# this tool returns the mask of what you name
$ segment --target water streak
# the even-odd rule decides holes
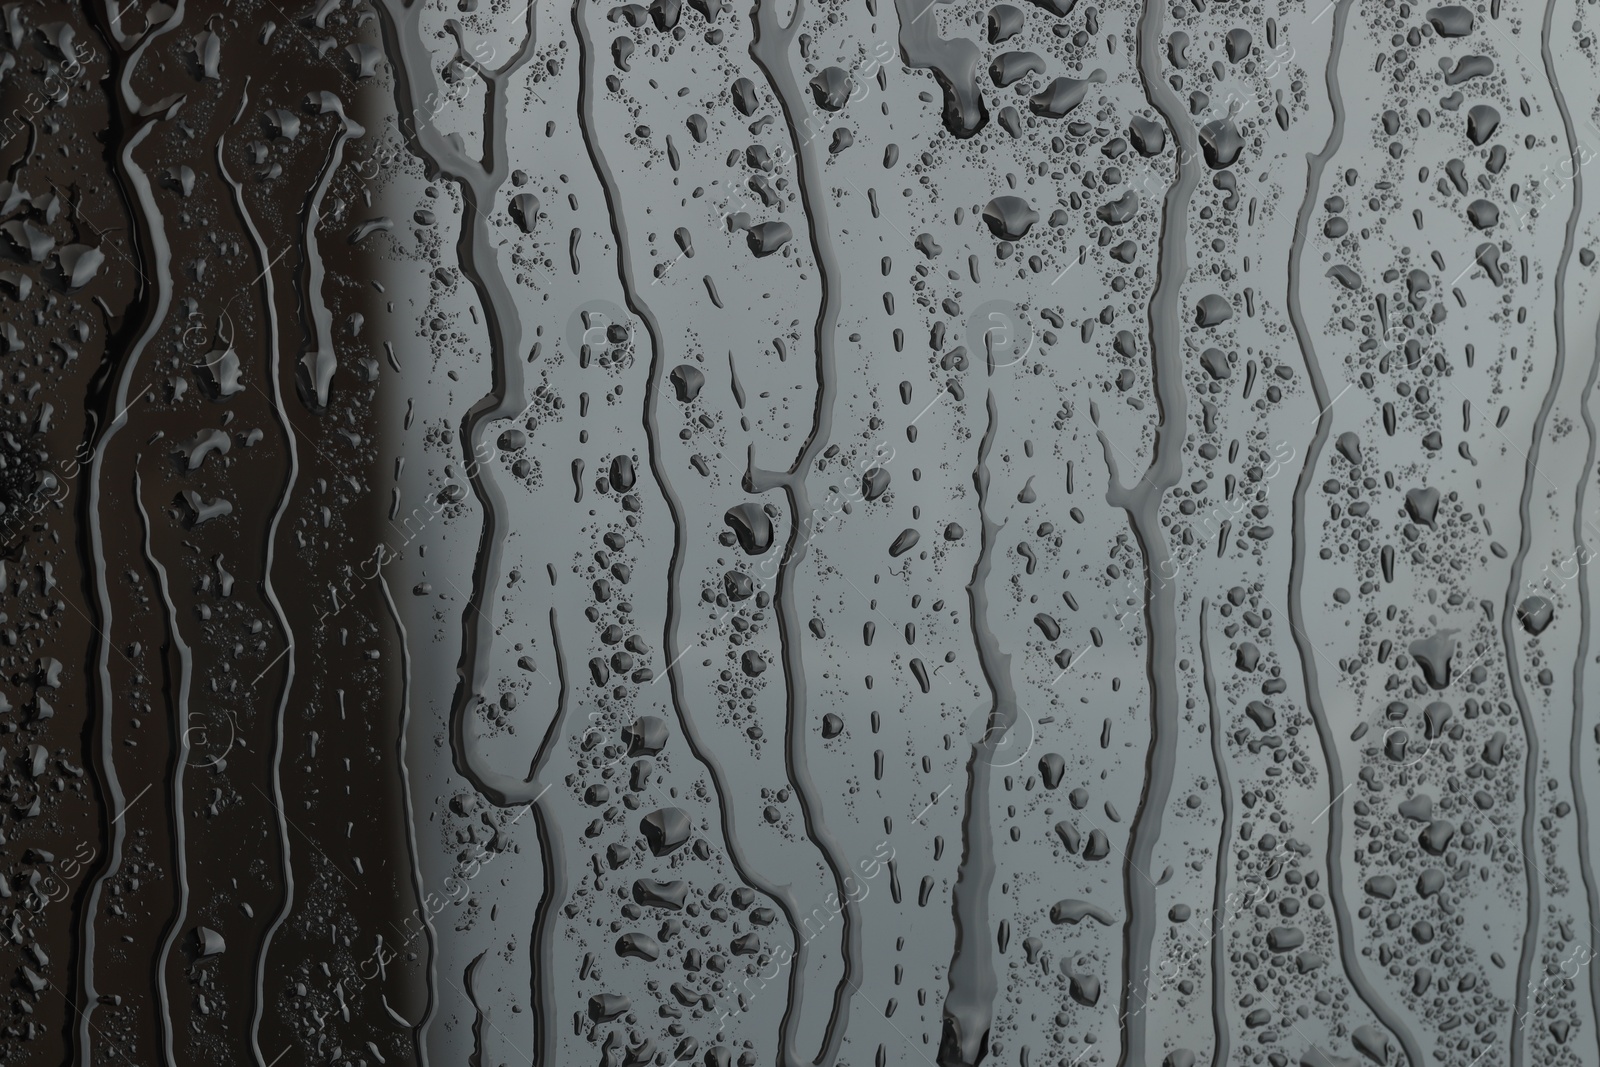
[[[1315,726],[1328,773],[1328,898],[1333,909],[1340,959],[1347,979],[1364,1004],[1399,1039],[1410,1067],[1421,1067],[1425,1063],[1418,1042],[1390,1005],[1369,983],[1361,967],[1346,897],[1343,849],[1345,778],[1335,736],[1322,700],[1315,657],[1319,654],[1304,626],[1305,551],[1310,536],[1306,518],[1306,499],[1332,428],[1332,402],[1305,318],[1300,296],[1306,240],[1325,168],[1342,143],[1346,113],[1339,81],[1339,66],[1352,0],[1339,0],[1334,13],[1332,37],[1326,68],[1326,82],[1332,118],[1328,139],[1320,151],[1309,155],[1306,191],[1297,215],[1288,268],[1288,311],[1319,409],[1315,429],[1293,494],[1292,549],[1288,595],[1289,621],[1306,685],[1307,707]]]

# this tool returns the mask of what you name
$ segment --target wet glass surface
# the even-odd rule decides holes
[[[13,978],[0,1018],[0,1063],[111,1064],[1104,1067],[1584,1067],[1600,1062],[1599,895],[1587,799],[1600,785],[1593,553],[1600,537],[1594,398],[1600,359],[1597,17],[1589,4],[1029,3],[419,0],[205,3],[4,5],[0,441],[1,965]]]

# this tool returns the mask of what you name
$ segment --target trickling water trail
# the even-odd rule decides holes
[[[545,797],[554,783],[540,784],[558,743],[565,735],[569,702],[569,676],[555,609],[550,608],[549,623],[556,667],[558,691],[554,705],[525,779],[493,769],[478,739],[469,731],[470,716],[461,719],[458,749],[466,760],[468,780],[494,805],[503,809],[522,808],[515,821],[529,810],[533,812],[542,869],[542,890],[532,926],[530,949],[530,995],[534,1013],[534,1029],[542,1061],[556,1056],[555,1026],[550,1007],[560,965],[551,948],[551,919],[566,896],[569,879],[566,867],[566,851],[558,846],[559,826],[552,817]],[[419,1033],[425,1029],[426,1018],[418,1026]],[[385,596],[390,596],[385,580]]]
[[[473,1042],[472,1050],[467,1059],[468,1067],[483,1067],[484,1061],[483,1055],[485,1036],[485,1027],[494,1027],[489,1015],[489,1011],[479,1003],[476,978],[487,952],[481,952],[466,965],[463,974],[463,984],[467,997],[475,1012],[471,1030]]]
[[[1583,784],[1585,744],[1583,737],[1584,682],[1592,634],[1590,611],[1592,596],[1588,583],[1589,554],[1586,545],[1584,512],[1588,486],[1596,468],[1597,432],[1590,404],[1600,380],[1600,325],[1597,325],[1590,370],[1582,396],[1581,410],[1587,439],[1586,457],[1576,496],[1574,516],[1574,541],[1578,562],[1579,604],[1581,615],[1579,640],[1574,661],[1574,705],[1569,772],[1573,783],[1578,824],[1579,852],[1592,923],[1600,920],[1600,890],[1592,863],[1592,850],[1589,839],[1590,816]],[[1591,1004],[1596,1016],[1600,1019],[1600,970],[1588,967]]]
[[[446,25],[458,44],[456,58],[485,82],[483,156],[469,159],[459,137],[446,136],[435,126],[437,81],[419,23],[426,6],[423,0],[384,0],[378,5],[388,50],[395,69],[395,98],[408,144],[431,172],[455,183],[462,197],[462,223],[456,246],[457,265],[478,294],[488,334],[492,388],[461,417],[460,432],[466,476],[484,512],[473,572],[472,594],[462,613],[462,640],[458,668],[459,682],[451,709],[452,749],[458,772],[470,779],[467,755],[459,747],[466,717],[484,690],[489,677],[492,628],[484,617],[483,608],[494,603],[500,586],[506,526],[504,494],[483,466],[494,447],[486,440],[491,424],[525,412],[521,316],[498,262],[498,248],[490,242],[487,218],[508,175],[506,96],[511,79],[532,59],[535,47],[535,3],[526,5],[524,39],[503,65],[488,69],[463,45],[461,27],[452,19]],[[431,93],[425,102],[419,94],[424,85]]]
[[[1588,481],[1600,446],[1591,399],[1595,221],[1581,212],[1588,6],[1542,7],[1542,73],[1488,38],[1530,34],[1526,13],[1453,5],[998,4],[722,2],[479,6],[411,0],[186,18],[182,8],[118,9],[18,8],[0,20],[0,73],[16,92],[49,76],[39,113],[7,119],[0,411],[0,715],[13,782],[1,846],[13,892],[83,835],[101,864],[40,917],[26,892],[0,902],[21,1016],[0,1037],[0,1061],[241,1060],[258,1067],[338,1055],[372,1062],[1040,1065],[1265,1063],[1584,1067],[1600,979],[1539,980],[1600,906],[1590,829]],[[382,576],[351,551],[403,499],[440,504]],[[240,728],[231,766],[191,765],[203,704]],[[370,969],[400,911],[442,882],[455,899],[404,931],[401,963]],[[1288,502],[1264,444],[1309,444]],[[228,323],[228,377],[193,359],[211,321]],[[72,509],[13,505],[30,483],[80,494]],[[88,24],[103,47],[76,80],[61,65]],[[81,486],[55,470],[65,440],[93,448]],[[1451,631],[1489,665],[1443,663]],[[578,347],[603,305],[608,344]],[[139,462],[178,445],[194,465]],[[1551,556],[1563,586],[1532,575]]]
[[[1600,919],[1600,883],[1593,868],[1589,813],[1584,785],[1585,678],[1591,637],[1590,599],[1584,509],[1588,485],[1594,476],[1596,455],[1596,430],[1590,404],[1600,372],[1600,332],[1598,332],[1588,374],[1578,403],[1586,434],[1585,462],[1579,473],[1573,513],[1573,539],[1578,569],[1577,582],[1579,635],[1573,661],[1573,695],[1568,772],[1573,796],[1579,864],[1591,929]],[[1570,152],[1572,200],[1555,277],[1554,323],[1557,361],[1552,372],[1552,395],[1562,379],[1567,347],[1567,299],[1571,260],[1576,248],[1583,203],[1583,152],[1550,46],[1556,2],[1547,0],[1541,32],[1541,56],[1549,86],[1561,117],[1565,139]],[[1515,614],[1509,603],[1518,593],[1527,544],[1526,537],[1519,549],[1508,590],[1507,628]],[[1591,1010],[1600,1022],[1600,974],[1594,966],[1587,967]],[[1529,935],[1519,967],[1519,1011],[1525,1010],[1524,962],[1530,967],[1534,938]],[[1545,415],[1542,411],[1533,450],[1538,448]],[[1526,522],[1529,486],[1524,487],[1523,517]],[[1537,929],[1537,914],[1530,908],[1530,931]],[[1513,683],[1516,679],[1515,660],[1510,660]],[[1524,826],[1525,859],[1528,841],[1526,820]],[[1513,1065],[1519,1048],[1513,1037]],[[1534,814],[1531,793],[1527,816]]]
[[[1160,0],[1146,0],[1137,31],[1138,69],[1145,94],[1164,121],[1176,147],[1175,173],[1162,205],[1156,285],[1150,299],[1148,317],[1152,375],[1158,418],[1149,468],[1133,488],[1121,486],[1109,456],[1110,440],[1101,432],[1109,470],[1107,502],[1126,511],[1142,553],[1146,582],[1145,616],[1147,628],[1146,670],[1151,693],[1150,736],[1144,789],[1130,829],[1123,879],[1128,915],[1124,930],[1124,975],[1121,1023],[1123,1038],[1119,1067],[1142,1064],[1147,1056],[1146,1014],[1141,1009],[1150,999],[1150,968],[1157,925],[1155,887],[1149,871],[1173,784],[1180,698],[1177,674],[1177,590],[1167,573],[1171,560],[1160,514],[1162,499],[1182,476],[1184,439],[1188,428],[1188,397],[1183,375],[1181,301],[1188,273],[1189,205],[1200,176],[1198,137],[1184,107],[1164,76],[1161,53],[1164,6]]]
[[[754,34],[748,51],[768,81],[785,118],[793,154],[799,165],[799,189],[810,245],[823,286],[814,328],[817,384],[811,433],[788,472],[762,471],[750,460],[745,477],[745,489],[757,494],[781,487],[795,519],[778,571],[773,601],[778,617],[778,637],[783,656],[786,693],[785,751],[787,772],[798,799],[806,831],[831,875],[842,907],[841,956],[843,967],[825,1033],[813,1062],[826,1067],[837,1057],[850,1014],[850,1001],[860,982],[861,914],[846,881],[849,865],[839,842],[825,823],[807,752],[811,708],[807,696],[796,578],[809,543],[802,538],[799,517],[813,514],[806,478],[831,438],[838,373],[836,343],[843,271],[830,241],[828,202],[814,138],[802,137],[805,96],[794,75],[790,50],[806,15],[806,0],[796,0],[788,24],[779,26],[777,0],[758,0],[753,10]],[[796,962],[790,977],[791,998],[782,1025],[786,1045],[799,1011],[807,945],[796,929]]]
[[[527,805],[532,809],[541,853],[542,893],[534,918],[530,942],[530,955],[532,962],[531,992],[538,1062],[554,1062],[558,1054],[556,1023],[553,1008],[562,965],[555,952],[555,922],[560,904],[567,896],[570,881],[565,853],[558,845],[561,827],[542,798],[546,790],[542,789]],[[556,612],[553,607],[548,615],[557,671],[558,703],[551,724],[534,757],[530,778],[537,781],[547,768],[565,729],[569,678]]]
[[[417,822],[411,790],[411,781],[407,758],[408,740],[412,716],[413,662],[409,636],[385,576],[379,573],[379,583],[385,604],[396,632],[401,661],[400,713],[396,742],[396,754],[405,824],[406,842],[411,863],[412,888],[417,900],[425,900],[422,868],[416,833]],[[420,909],[427,950],[427,1000],[424,1010],[411,1028],[419,1067],[427,1067],[428,1059],[424,1035],[438,1007],[438,933],[427,908]]]
[[[172,303],[171,250],[150,181],[134,155],[157,125],[133,85],[133,77],[148,49],[184,23],[186,0],[177,0],[164,21],[148,30],[142,39],[131,43],[121,30],[120,14],[109,0],[96,10],[95,25],[114,58],[114,87],[107,90],[113,101],[115,133],[123,133],[139,119],[140,123],[115,155],[113,175],[132,218],[137,218],[138,254],[147,270],[136,270],[147,291],[141,291],[143,322],[136,339],[121,360],[115,388],[107,400],[112,413],[91,449],[88,478],[79,513],[86,533],[96,623],[94,704],[98,721],[94,760],[107,806],[102,818],[105,858],[89,884],[77,919],[82,956],[78,962],[81,1004],[73,1004],[78,1016],[74,1043],[78,1067],[91,1067],[95,1034],[92,1018],[100,999],[95,981],[96,925],[107,886],[121,873],[127,828],[119,816],[128,809],[115,766],[114,710],[119,706],[110,669],[115,613],[109,585],[102,497],[108,446],[126,425],[129,408],[144,394],[130,398],[130,386],[147,350],[155,341]]]
[[[667,575],[668,589],[662,651],[676,717],[695,759],[709,770],[716,789],[722,834],[732,864],[742,879],[778,904],[794,937],[787,987],[788,998],[777,1045],[784,1067],[833,1063],[848,1014],[855,948],[859,943],[859,920],[831,839],[814,815],[816,802],[805,771],[804,692],[796,641],[784,639],[787,683],[786,765],[802,809],[808,836],[817,846],[832,875],[843,916],[845,976],[838,989],[829,1027],[814,1058],[797,1051],[793,1023],[801,1005],[808,953],[799,918],[803,908],[791,886],[775,884],[758,873],[741,848],[729,774],[703,742],[698,724],[687,710],[678,663],[682,656],[679,629],[682,617],[680,593],[685,550],[682,503],[664,469],[660,452],[660,409],[666,355],[661,324],[634,275],[631,240],[619,209],[617,181],[598,143],[593,98],[595,48],[581,9],[575,7],[571,17],[580,47],[580,130],[593,168],[601,180],[616,242],[618,275],[629,311],[644,323],[652,352],[644,415],[651,471],[670,512],[675,537]],[[831,413],[832,345],[826,298],[817,325],[819,389],[812,436],[789,476],[757,474],[752,463],[745,488],[754,493],[784,487],[795,516],[809,512],[802,473],[826,438]],[[792,531],[774,600],[780,619],[780,636],[797,624],[786,604],[792,599],[793,566],[803,549],[797,525]],[[818,236],[813,225],[812,241],[826,285],[830,285]]]
[[[1510,1038],[1510,1067],[1522,1067],[1528,1060],[1526,1041],[1529,1000],[1540,984],[1533,976],[1540,948],[1541,886],[1538,822],[1541,746],[1532,708],[1525,689],[1516,637],[1517,604],[1522,590],[1524,568],[1533,540],[1532,503],[1536,480],[1545,478],[1537,467],[1549,419],[1564,379],[1567,352],[1566,297],[1569,265],[1573,253],[1582,204],[1582,173],[1570,111],[1558,79],[1549,47],[1555,0],[1546,1],[1541,34],[1541,58],[1573,158],[1572,201],[1554,278],[1554,350],[1549,383],[1533,424],[1532,438],[1527,453],[1518,508],[1519,543],[1511,565],[1500,623],[1507,661],[1507,678],[1522,725],[1527,747],[1524,784],[1521,850],[1529,896],[1517,973],[1515,1012]],[[1580,650],[1574,665],[1573,745],[1571,786],[1579,816],[1579,854],[1587,861],[1582,778],[1578,762],[1582,699],[1583,650],[1587,647],[1587,611],[1581,614]],[[1596,917],[1593,875],[1585,862],[1582,876],[1592,923]],[[1581,526],[1581,491],[1580,487],[1574,525]],[[1580,576],[1580,604],[1584,604],[1585,594]],[[1588,480],[1592,468],[1586,465],[1582,481]],[[1591,998],[1596,987],[1591,975]]]
[[[258,948],[251,1033],[252,1049],[259,1067],[268,1063],[259,1044],[260,1029],[267,1009],[265,978],[269,947],[273,936],[290,914],[295,892],[287,816],[284,812],[280,774],[285,718],[296,675],[296,640],[272,579],[279,532],[298,480],[300,464],[296,436],[284,399],[282,375],[282,345],[271,259],[265,241],[245,201],[243,187],[227,170],[224,155],[224,140],[219,137],[216,155],[217,171],[231,190],[235,210],[250,237],[253,253],[262,270],[259,276],[263,289],[263,306],[267,327],[264,348],[269,355],[267,371],[273,408],[290,462],[268,526],[262,581],[263,596],[271,606],[286,643],[278,661],[284,662],[284,676],[273,717],[272,750],[272,801],[276,814],[284,897],[280,910],[266,930]],[[243,115],[245,104],[242,99],[238,114]]]
[[[295,277],[301,319],[303,343],[297,366],[297,378],[304,401],[315,411],[324,412],[327,408],[332,377],[338,366],[332,332],[332,313],[323,297],[326,269],[319,248],[318,230],[323,221],[323,205],[330,185],[341,164],[347,142],[364,135],[365,130],[345,113],[343,103],[331,93],[325,92],[314,98],[318,112],[337,114],[342,126],[331,141],[321,174],[306,198],[299,243],[302,270]]]
[[[1213,764],[1216,770],[1222,813],[1218,837],[1216,873],[1210,929],[1211,996],[1215,1049],[1212,1059],[1213,1064],[1229,1063],[1230,1031],[1228,1020],[1227,949],[1229,847],[1233,837],[1234,812],[1233,785],[1227,769],[1222,713],[1217,697],[1210,647],[1209,604],[1202,598],[1199,617],[1201,658],[1204,688],[1208,707],[1208,727]]]
[[[1307,231],[1326,165],[1344,141],[1345,107],[1339,80],[1339,66],[1352,0],[1339,0],[1335,10],[1325,78],[1333,123],[1323,149],[1309,156],[1306,189],[1296,220],[1296,228],[1289,256],[1288,311],[1319,410],[1312,441],[1296,482],[1293,499],[1292,548],[1288,594],[1289,621],[1307,691],[1307,707],[1315,725],[1328,775],[1328,896],[1333,909],[1340,959],[1348,980],[1360,999],[1400,1041],[1410,1067],[1421,1067],[1424,1061],[1419,1043],[1392,1008],[1369,983],[1362,970],[1345,894],[1343,845],[1345,777],[1335,738],[1321,696],[1315,657],[1319,655],[1304,627],[1305,550],[1310,537],[1306,516],[1306,498],[1331,431],[1331,398],[1304,315],[1300,297]]]
[[[989,919],[989,898],[995,876],[993,817],[990,802],[995,749],[1017,724],[1019,706],[1011,676],[1011,656],[1003,652],[989,622],[988,580],[991,572],[995,542],[1003,524],[995,524],[989,512],[991,477],[989,460],[998,428],[996,399],[991,388],[986,399],[987,425],[979,447],[973,478],[978,497],[981,536],[979,553],[966,589],[973,635],[981,670],[994,695],[983,735],[974,743],[967,765],[967,787],[962,825],[962,857],[951,899],[955,928],[955,945],[949,969],[949,990],[944,1007],[938,1059],[939,1067],[974,1067],[988,1059],[994,1008],[999,986]]]
[[[148,177],[134,160],[134,153],[156,124],[147,122],[131,137],[119,156],[122,176],[131,187],[142,218],[142,233],[150,247],[149,273],[154,275],[155,299],[147,313],[145,328],[125,358],[111,402],[115,412],[94,448],[85,495],[85,502],[99,633],[96,656],[98,682],[99,760],[111,810],[121,812],[127,803],[115,774],[113,710],[118,704],[109,667],[115,614],[107,580],[104,525],[101,516],[102,485],[109,444],[127,424],[127,412],[136,398],[129,398],[130,384],[146,348],[155,340],[170,308],[172,296],[171,251],[165,237],[164,220],[157,207]],[[106,862],[88,890],[82,913],[82,985],[86,1002],[80,1007],[77,1040],[80,1067],[90,1066],[93,1031],[91,1019],[99,994],[94,984],[95,924],[104,888],[120,869],[127,827],[108,813]],[[126,85],[136,60],[129,61],[122,89],[130,112],[138,113],[138,99]],[[181,19],[182,0],[171,23]]]
[[[177,1063],[174,1028],[172,1024],[167,976],[168,965],[174,945],[187,919],[190,893],[185,825],[184,774],[190,750],[189,704],[192,675],[192,654],[180,628],[176,602],[173,598],[167,570],[152,550],[150,516],[144,504],[142,480],[136,470],[133,483],[133,500],[141,522],[143,557],[155,577],[166,620],[167,639],[173,647],[178,661],[178,682],[175,696],[173,729],[179,738],[168,787],[173,821],[172,833],[176,859],[177,906],[167,922],[155,968],[156,985],[160,1003],[163,1049],[166,1062],[171,1066]]]

